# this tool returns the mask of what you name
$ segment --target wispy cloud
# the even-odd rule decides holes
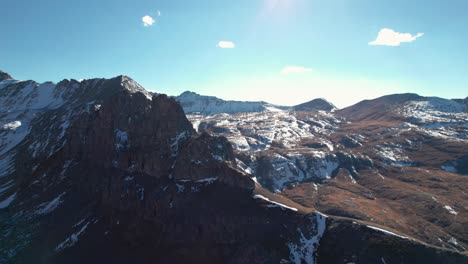
[[[160,10],[156,10],[158,11],[156,13],[159,18],[161,15],[162,14]]]
[[[283,74],[299,74],[312,72],[315,71],[311,68],[307,68],[302,66],[287,66],[283,68],[281,72]]]
[[[401,43],[407,43],[412,42],[421,37],[425,34],[423,33],[418,33],[415,35],[413,35],[409,33],[400,33],[388,28],[384,28],[379,31],[377,38],[373,41],[369,43],[369,45],[373,45],[394,46],[400,46]]]
[[[229,41],[219,41],[217,46],[220,48],[225,48],[230,49],[235,48],[236,45],[233,42]]]
[[[151,26],[155,23],[155,20],[150,16],[148,15],[146,15],[142,17],[142,21],[144,26],[146,27]]]

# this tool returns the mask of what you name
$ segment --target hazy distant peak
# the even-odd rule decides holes
[[[331,111],[338,108],[335,105],[323,98],[317,98],[305,103],[294,106],[293,109],[296,111]]]

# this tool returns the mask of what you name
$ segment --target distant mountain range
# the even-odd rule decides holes
[[[467,263],[468,219],[467,197],[468,181],[468,117],[465,98],[452,100],[408,94],[389,95],[340,109],[323,99],[316,99],[297,106],[287,107],[261,102],[226,101],[218,98],[186,92],[175,98],[149,92],[128,76],[119,76],[111,79],[65,80],[58,83],[16,80],[0,70],[0,263],[349,263]]]

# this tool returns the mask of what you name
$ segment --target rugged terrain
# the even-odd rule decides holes
[[[435,246],[466,253],[468,233],[468,177],[468,116],[463,100],[451,100],[408,94],[398,94],[366,101],[341,110],[330,108],[326,111],[311,108],[295,107],[289,110],[265,111],[253,113],[223,114],[209,116],[199,115],[188,115],[199,131],[226,136],[236,149],[236,155],[245,172],[252,175],[263,187],[282,195],[306,207],[314,208],[326,214],[361,221],[368,225],[377,225],[402,236]]]
[[[178,103],[174,98],[148,92],[129,77],[119,76],[112,79],[72,80],[40,84],[33,81],[18,81],[1,71],[0,85],[0,263],[356,263],[465,263],[467,242],[466,165],[467,118],[459,100],[452,105],[431,103],[431,98],[411,99],[395,106],[395,115],[386,113],[384,119],[368,116],[357,107],[329,112],[310,107],[295,112],[293,108],[274,106],[266,103],[228,102],[211,99],[203,102],[189,93],[192,103]],[[206,107],[214,100],[218,108]]]

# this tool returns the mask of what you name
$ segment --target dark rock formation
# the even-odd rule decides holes
[[[9,74],[0,70],[0,81],[11,79],[13,79]]]

